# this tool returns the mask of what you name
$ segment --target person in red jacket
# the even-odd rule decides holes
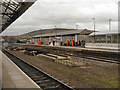
[[[39,42],[39,45],[43,44],[42,43],[41,39]]]
[[[74,46],[74,43],[72,39],[71,42],[72,46]]]
[[[69,44],[69,40],[67,40],[67,47]]]
[[[39,46],[40,43],[39,40],[38,42],[37,40]]]

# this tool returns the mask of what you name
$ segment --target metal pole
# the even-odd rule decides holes
[[[55,42],[57,42],[57,38],[56,40],[57,34],[57,30],[55,25]]]
[[[41,32],[40,40],[42,40],[42,29]]]
[[[51,33],[52,35],[53,28],[51,29]]]
[[[76,30],[77,30],[79,25],[76,25]]]
[[[56,35],[57,38],[57,30],[55,25]]]
[[[57,30],[55,25],[55,37],[57,37]]]
[[[92,18],[94,22],[94,44],[95,42],[95,18]]]
[[[109,31],[111,31],[111,19],[109,19]]]

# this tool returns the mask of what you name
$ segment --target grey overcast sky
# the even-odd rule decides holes
[[[54,28],[55,24],[58,28],[75,28],[77,23],[79,29],[87,28],[88,29],[93,29],[93,22],[92,18],[96,18],[96,30],[101,31],[107,31],[108,29],[108,20],[111,19],[112,19],[112,30],[118,30],[118,1],[120,0],[37,0],[29,9],[12,24],[1,34],[4,35],[18,35],[32,31],[34,31],[40,29],[50,28]]]

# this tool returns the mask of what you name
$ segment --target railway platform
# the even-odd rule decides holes
[[[73,46],[75,47],[69,46],[56,46],[42,45],[32,44],[30,45],[41,46],[53,47],[64,48],[68,49],[66,48],[70,49],[83,50],[92,51],[105,52],[116,53],[120,53],[120,49],[112,49],[98,48],[92,48],[84,47],[86,48],[78,47]],[[21,44],[24,45],[28,45],[26,44]]]
[[[10,60],[5,54],[0,51],[0,53],[2,56],[2,88],[32,88],[42,90],[37,84],[26,75],[23,71]]]
[[[120,51],[116,49],[117,50],[109,49],[105,49],[101,48],[103,49],[99,48],[85,48],[77,47],[65,46],[57,46],[55,47],[65,48],[69,48],[73,49],[82,50],[94,51],[107,52],[112,52],[116,53],[120,52]]]

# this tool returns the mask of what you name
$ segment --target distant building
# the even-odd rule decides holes
[[[94,37],[94,32],[89,35],[89,41],[90,43],[94,42],[94,39],[96,43],[120,43],[120,32],[116,31],[101,31],[99,32],[95,32],[95,36]]]

